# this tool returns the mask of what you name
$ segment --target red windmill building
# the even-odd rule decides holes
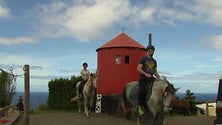
[[[124,33],[122,33],[117,36],[97,49],[97,71],[98,75],[97,88],[97,92],[98,94],[107,95],[117,95],[121,94],[124,87],[127,83],[132,81],[136,81],[139,79],[139,75],[137,71],[137,66],[140,59],[146,52],[146,48]]]

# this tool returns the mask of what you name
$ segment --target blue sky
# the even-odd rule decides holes
[[[68,78],[73,75],[79,75],[83,62],[88,62],[90,71],[95,72],[97,65],[97,56],[96,49],[121,33],[123,27],[125,33],[142,45],[147,46],[148,34],[152,33],[153,44],[156,48],[155,57],[158,63],[158,70],[161,75],[167,76],[168,80],[173,83],[176,87],[181,87],[180,92],[184,92],[188,89],[195,93],[204,92],[217,92],[218,83],[219,79],[222,74],[222,16],[222,0],[191,0],[187,1],[169,0],[92,0],[46,0],[42,1],[36,0],[0,0],[0,68],[8,71],[12,66],[14,74],[23,74],[23,68],[25,64],[29,64],[31,68],[31,91],[48,91],[48,81],[55,78]],[[23,76],[17,77],[17,91],[24,91]]]

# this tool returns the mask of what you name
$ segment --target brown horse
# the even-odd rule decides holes
[[[188,117],[190,114],[190,104],[188,100],[182,99],[184,100],[173,100],[171,103],[172,110],[170,112],[170,116],[172,116],[173,109],[174,110],[178,110],[182,112],[183,112],[184,116],[187,114]]]

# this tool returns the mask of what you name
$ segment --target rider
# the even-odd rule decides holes
[[[19,96],[18,103],[16,106],[19,110],[23,111],[24,109],[23,100],[22,96]]]
[[[157,63],[155,59],[154,60],[153,56],[155,49],[155,47],[153,45],[149,45],[148,47],[147,45],[147,54],[141,58],[139,63],[137,67],[137,71],[138,71],[140,75],[139,82],[139,87],[138,102],[139,108],[138,106],[138,111],[139,115],[143,115],[144,114],[144,110],[143,112],[142,107],[147,108],[146,102],[145,101],[146,93],[146,89],[147,85],[152,84],[149,82],[152,82],[154,78],[153,76],[154,74],[156,78],[160,79],[160,76],[157,70]]]
[[[76,97],[74,97],[73,101],[75,101],[81,98],[82,96],[83,98],[83,88],[88,79],[90,75],[90,71],[87,69],[88,65],[85,61],[82,66],[83,66],[83,68],[80,73],[81,75],[81,81],[78,87],[77,86],[78,94]]]
[[[87,62],[83,63],[82,67],[83,65],[83,68],[80,73],[81,74],[81,78],[82,78],[81,82],[78,88],[79,95],[82,96],[83,94],[83,87],[84,85],[87,81],[90,75],[90,73],[88,69],[87,70],[88,64],[86,63]]]

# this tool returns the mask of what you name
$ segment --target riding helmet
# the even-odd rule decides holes
[[[148,49],[152,49],[155,50],[155,47],[152,45],[148,45],[147,47],[147,51]]]

